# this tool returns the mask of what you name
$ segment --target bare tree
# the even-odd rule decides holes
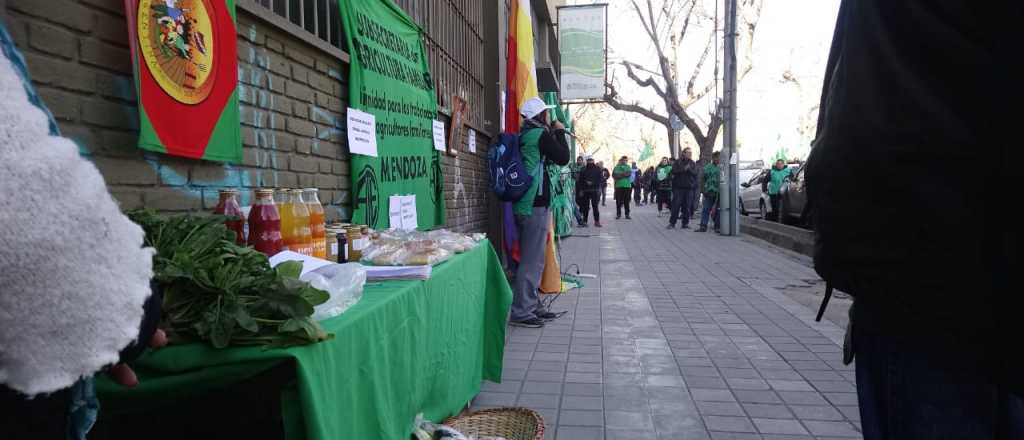
[[[699,147],[699,158],[702,163],[709,160],[724,120],[724,108],[722,100],[717,100],[709,112],[707,121],[695,113],[693,106],[715,90],[719,67],[713,64],[714,76],[701,75],[709,66],[708,60],[712,50],[717,50],[716,31],[719,26],[717,17],[707,12],[700,0],[662,0],[659,8],[650,0],[630,0],[632,8],[642,24],[644,32],[653,44],[657,59],[657,68],[647,68],[638,63],[627,60],[621,62],[629,79],[642,88],[651,88],[664,102],[664,113],[623,97],[617,90],[614,78],[606,84],[605,101],[614,109],[637,113],[664,126],[667,132],[670,146],[679,144],[675,138],[679,134],[672,130],[670,121],[673,115],[679,119]],[[763,0],[739,0],[738,37],[744,49],[740,63],[739,80],[752,70],[751,58],[754,33],[760,16]],[[678,54],[685,38],[692,37],[691,23],[713,21],[714,29],[707,30],[706,43],[700,56],[695,61],[689,77],[681,84],[679,76]],[[673,157],[677,156],[677,151],[671,151]]]

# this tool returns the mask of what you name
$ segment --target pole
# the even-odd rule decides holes
[[[725,10],[724,83],[724,135],[723,158],[725,174],[720,194],[720,220],[723,235],[739,236],[739,210],[735,207],[738,196],[738,157],[736,137],[737,105],[737,73],[736,38],[737,0],[725,0]]]

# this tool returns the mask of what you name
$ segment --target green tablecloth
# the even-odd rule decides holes
[[[481,380],[499,381],[501,376],[506,320],[512,294],[492,247],[486,242],[435,267],[430,281],[394,281],[367,284],[362,300],[342,315],[322,322],[324,329],[335,334],[333,339],[314,345],[272,350],[250,347],[217,350],[201,344],[168,347],[142,357],[136,367],[141,383],[134,389],[121,388],[102,378],[97,385],[102,407],[101,417],[154,409],[252,377],[286,359],[294,359],[298,378],[298,396],[282,396],[288,438],[331,439],[407,439],[413,418],[421,411],[428,419],[439,420],[455,413],[479,392]]]

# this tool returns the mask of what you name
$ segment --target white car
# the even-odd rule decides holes
[[[754,175],[746,181],[741,183],[741,187],[739,193],[740,214],[747,215],[752,212],[758,213],[762,219],[766,218],[771,209],[770,200],[767,193],[763,189],[763,184],[769,173],[769,169],[764,169]]]

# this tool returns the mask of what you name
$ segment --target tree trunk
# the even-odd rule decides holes
[[[671,126],[666,126],[670,156],[673,159],[677,158],[679,147],[679,133],[671,128]]]

